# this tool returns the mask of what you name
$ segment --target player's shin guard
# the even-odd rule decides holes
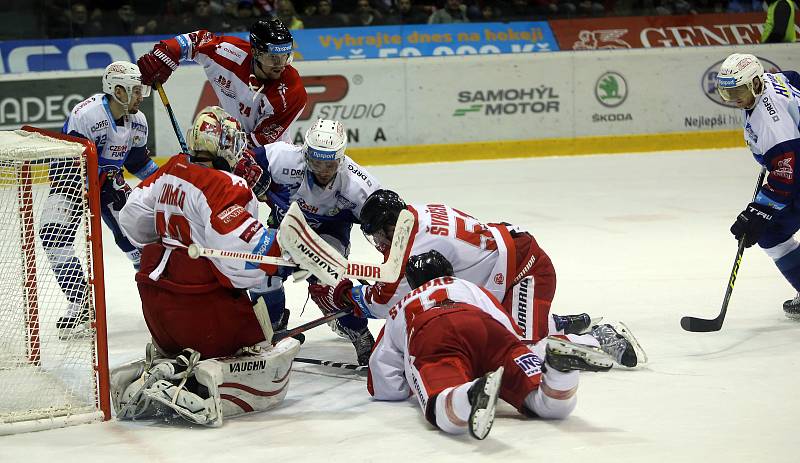
[[[472,381],[467,383],[445,389],[434,397],[434,403],[431,404],[433,413],[429,418],[435,426],[445,432],[452,434],[463,434],[467,432],[471,406],[469,399],[468,391],[476,381]]]

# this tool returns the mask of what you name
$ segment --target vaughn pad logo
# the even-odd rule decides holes
[[[621,74],[613,71],[608,71],[600,76],[596,82],[595,87],[595,95],[599,103],[606,107],[612,108],[620,106],[624,102],[627,97],[628,91],[627,82]]]

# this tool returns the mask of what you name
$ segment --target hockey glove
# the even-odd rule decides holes
[[[730,229],[731,233],[739,240],[744,236],[744,245],[747,249],[757,243],[761,235],[771,222],[776,212],[775,208],[753,202],[748,205],[746,209],[739,214],[735,222]]]
[[[120,211],[125,205],[128,197],[131,191],[131,187],[125,181],[122,171],[117,171],[114,173],[110,173],[102,184],[100,193],[101,203],[116,212]]]
[[[335,288],[331,286],[317,283],[313,283],[309,285],[309,293],[312,300],[324,313],[328,314],[342,310],[349,310],[356,307],[350,294],[350,290],[354,286],[350,280],[345,279],[338,284]],[[357,316],[361,316],[357,313],[353,314]]]
[[[156,44],[151,52],[145,54],[138,59],[137,64],[141,73],[142,84],[151,86],[156,82],[165,83],[173,71],[177,69],[179,61],[179,57],[163,41]]]
[[[244,179],[250,189],[254,189],[264,173],[262,168],[248,151],[245,151],[232,169],[232,173]]]

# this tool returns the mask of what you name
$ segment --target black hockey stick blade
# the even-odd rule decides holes
[[[722,322],[719,318],[711,319],[705,319],[688,316],[684,316],[681,320],[681,326],[684,330],[692,332],[706,332],[719,331],[722,326]]]

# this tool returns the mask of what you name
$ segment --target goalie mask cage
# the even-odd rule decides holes
[[[90,141],[25,126],[21,130],[0,131],[0,435],[40,430],[110,419],[105,308],[97,158],[95,146]],[[65,315],[70,304],[74,307],[81,307],[89,319],[85,330],[65,333],[57,328],[58,319]],[[68,272],[61,271],[59,283],[53,265],[67,265]],[[45,223],[61,224],[43,230]]]

